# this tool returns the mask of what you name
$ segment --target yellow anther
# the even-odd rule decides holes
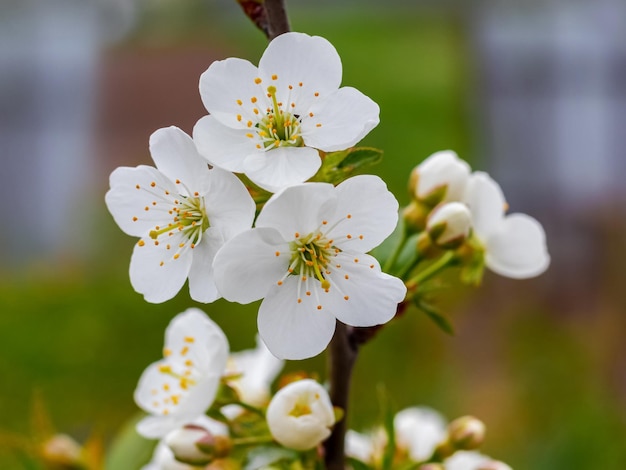
[[[178,259],[180,256],[179,252],[178,254],[177,252],[173,257],[174,259]]]
[[[238,114],[237,116],[237,120],[240,121],[242,120],[242,116]]]
[[[241,106],[243,103],[239,98],[237,101],[236,99],[237,104]]]
[[[171,355],[172,353],[171,349],[167,348],[164,348],[163,353],[164,357],[167,357]]]
[[[271,76],[272,80],[277,80],[278,78],[279,77],[275,74],[274,74]]]
[[[141,247],[145,245],[145,244],[144,240],[139,240],[138,245]]]
[[[262,79],[258,77],[254,79],[255,84],[260,84],[262,81]]]
[[[190,336],[188,336],[184,338],[184,341],[187,343],[193,343],[195,342],[195,338]]]
[[[251,100],[252,103],[256,103],[257,102],[257,98],[256,97],[252,97]]]
[[[171,373],[172,371],[170,366],[169,365],[161,364],[163,365],[159,365],[158,370],[163,373]]]
[[[135,223],[138,219],[135,215],[132,219]]]

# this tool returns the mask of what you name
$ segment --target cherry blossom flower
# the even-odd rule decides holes
[[[336,187],[325,183],[307,183],[287,188],[271,197],[257,218],[256,228],[235,236],[216,255],[214,267],[219,290],[226,299],[245,304],[263,298],[257,321],[260,334],[270,351],[279,358],[300,359],[317,355],[326,347],[333,335],[337,319],[346,324],[356,326],[371,326],[388,322],[395,314],[397,304],[404,299],[406,288],[401,280],[383,273],[376,259],[365,253],[380,244],[396,227],[398,203],[380,178],[367,174],[348,179]]]
[[[306,450],[311,449],[330,436],[332,427],[335,422],[335,417],[333,407],[327,392],[320,384],[311,379],[303,379],[289,384],[278,391],[272,399],[268,407],[266,416],[269,429],[275,440],[284,446],[298,450]]]
[[[489,175],[483,172],[474,172],[469,179],[465,193],[464,200],[471,212],[473,229],[475,237],[480,243],[485,253],[485,264],[491,270],[503,276],[520,279],[533,277],[542,273],[549,267],[550,257],[547,250],[545,233],[543,228],[537,220],[525,214],[517,213],[506,215],[507,205],[500,187]]]
[[[134,395],[135,400],[139,407],[151,415],[138,422],[137,431],[143,436],[149,438],[160,438],[172,430],[193,422],[207,410],[214,400],[221,378],[225,370],[229,351],[228,341],[220,328],[199,309],[191,308],[173,318],[165,332],[164,358],[152,364],[145,370],[140,379]]]
[[[465,241],[469,234],[471,229],[471,215],[466,205],[459,202],[450,202],[437,205],[427,218],[426,229],[429,235],[435,244],[444,248],[453,248],[457,247]]]
[[[474,451],[459,451],[444,461],[446,470],[512,470],[510,466],[502,462],[493,460],[489,457]]]
[[[255,349],[246,350],[232,353],[229,359],[227,367],[227,374],[236,376],[236,378],[228,380],[228,384],[236,390],[242,402],[253,406],[260,407],[264,406],[269,402],[270,396],[270,387],[272,383],[284,366],[284,360],[279,359],[270,352],[260,336],[257,336],[256,341],[257,345]]]
[[[461,201],[471,171],[469,165],[458,157],[454,151],[447,150],[437,152],[431,155],[423,161],[413,170],[411,178],[414,195],[419,201],[426,201],[434,205],[440,202]]]
[[[244,172],[254,183],[272,192],[280,188],[303,182],[313,176],[321,165],[318,149],[327,152],[343,150],[354,145],[379,123],[379,106],[365,95],[351,87],[339,88],[342,77],[341,61],[335,48],[324,38],[293,32],[280,35],[269,44],[260,60],[258,68],[246,60],[231,58],[215,62],[201,75],[200,92],[204,104],[210,115],[202,118],[195,126],[193,135],[200,151],[210,163],[233,172]]]
[[[447,438],[446,420],[435,410],[425,407],[412,407],[403,410],[396,414],[394,418],[394,425],[396,436],[396,442],[398,447],[408,452],[409,456],[417,462],[426,460],[430,457],[439,443]]]
[[[156,303],[163,302],[175,296],[188,278],[191,298],[201,302],[211,302],[219,298],[213,276],[212,261],[217,251],[228,238],[251,227],[256,206],[243,184],[232,174],[217,168],[209,169],[206,160],[200,157],[191,138],[177,127],[158,129],[150,138],[150,149],[156,168],[145,166],[117,168],[110,176],[111,188],[104,197],[109,210],[122,230],[129,235],[140,237],[131,257],[130,278],[134,289],[143,295],[146,301]]]

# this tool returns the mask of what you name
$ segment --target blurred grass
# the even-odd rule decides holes
[[[351,418],[356,429],[373,424],[377,420],[379,384],[383,384],[396,407],[425,403],[452,417],[471,413],[485,419],[490,430],[485,451],[521,469],[545,470],[564,469],[626,468],[624,412],[601,371],[590,362],[583,334],[554,319],[533,289],[534,284],[499,282],[488,276],[484,291],[469,298],[465,291],[441,300],[449,311],[461,311],[453,315],[458,337],[448,338],[420,314],[412,310],[386,327],[375,341],[364,347],[355,372]],[[142,369],[160,356],[164,329],[172,316],[193,305],[185,288],[177,298],[160,305],[147,304],[129,286],[127,268],[133,241],[119,232],[105,211],[101,193],[92,195],[99,218],[98,252],[88,259],[55,259],[54,264],[0,273],[0,371],[0,427],[5,431],[29,435],[28,415],[33,390],[40,390],[58,429],[83,439],[95,431],[109,437],[137,412],[131,396]],[[381,123],[362,143],[384,149],[386,159],[376,170],[404,204],[406,180],[412,167],[435,150],[451,148],[467,159],[473,160],[468,107],[472,78],[469,71],[472,58],[466,46],[464,30],[454,15],[410,9],[334,9],[331,16],[305,8],[292,10],[292,28],[328,38],[338,50],[344,63],[344,84],[358,88],[381,104]],[[265,46],[264,38],[241,16],[220,16],[220,12],[199,2],[188,2],[177,16],[151,9],[133,38],[120,47],[184,48],[197,43],[257,62]],[[256,305],[242,306],[221,302],[201,307],[224,328],[234,351],[254,345]],[[324,356],[305,361],[289,363],[287,370],[318,370],[323,376]],[[515,300],[492,304],[491,299],[503,287]],[[18,464],[0,451],[0,468],[20,468]]]

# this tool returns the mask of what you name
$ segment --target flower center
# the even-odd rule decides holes
[[[291,257],[288,273],[301,276],[303,280],[310,278],[316,278],[321,283],[321,287],[325,290],[330,289],[330,283],[326,277],[329,273],[327,267],[331,259],[339,250],[332,245],[333,241],[328,239],[319,231],[303,237],[296,233],[296,239],[290,243]]]
[[[156,240],[159,236],[167,233],[172,235],[176,230],[184,235],[191,241],[192,245],[198,243],[201,239],[202,235],[210,226],[206,212],[204,198],[202,197],[189,197],[180,195],[180,199],[174,199],[174,206],[169,212],[174,216],[173,221],[165,227],[156,226],[149,234],[151,238]]]
[[[276,95],[276,88],[272,86],[267,87],[268,96],[272,102],[272,106],[267,108],[266,115],[256,125],[258,134],[262,141],[265,151],[282,146],[299,147],[304,145],[301,135],[301,129],[299,116],[286,111],[282,109],[283,103],[278,101]],[[294,102],[291,107],[295,107]]]

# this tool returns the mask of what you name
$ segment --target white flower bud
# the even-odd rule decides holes
[[[470,173],[470,167],[466,162],[458,158],[455,152],[448,150],[434,153],[426,159],[414,169],[411,178],[412,183],[411,188],[416,199],[423,201],[431,205],[435,205],[440,202],[459,201],[463,196]]]
[[[476,469],[479,470],[512,470],[512,468],[508,465],[502,462],[498,461],[492,461],[494,460],[483,463]]]
[[[221,443],[221,439],[229,439],[226,437],[214,435],[209,431],[200,426],[194,425],[187,425],[183,427],[170,432],[164,439],[166,444],[171,450],[178,461],[193,465],[203,465],[208,463],[220,456],[217,443]]]
[[[44,460],[48,463],[63,468],[72,468],[81,462],[81,456],[82,450],[79,444],[69,436],[64,434],[56,434],[43,444],[42,453]]]
[[[483,422],[476,418],[471,416],[463,416],[450,423],[448,427],[449,439],[450,443],[457,449],[462,450],[472,450],[478,448],[484,440],[485,432],[485,426]]]
[[[318,383],[310,379],[304,379],[292,383],[279,390],[269,404],[266,415],[269,429],[275,440],[284,446],[297,450],[307,450],[316,446],[330,435],[330,429],[335,422],[334,410],[326,390]]]
[[[465,204],[458,202],[449,202],[438,206],[431,212],[427,220],[426,229],[430,237],[435,244],[443,248],[451,249],[456,248],[462,244],[468,236],[472,225],[471,214],[469,210]]]

